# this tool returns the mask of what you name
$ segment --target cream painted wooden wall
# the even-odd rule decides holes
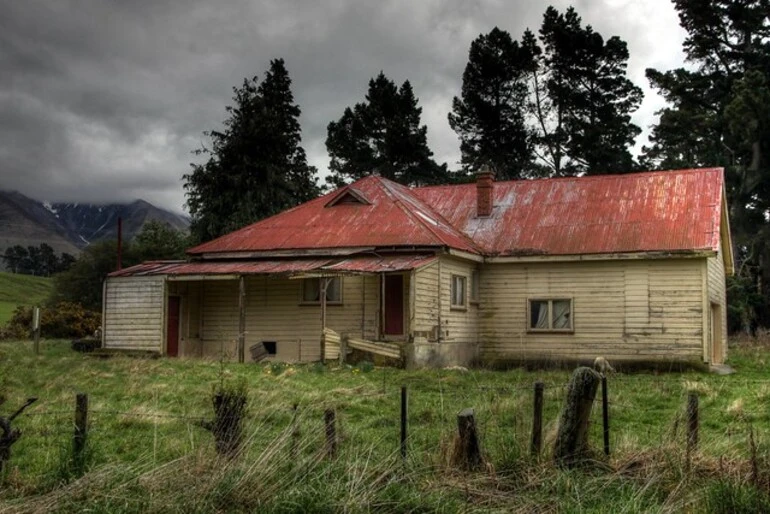
[[[725,271],[723,257],[720,252],[718,256],[709,257],[707,261],[708,281],[708,292],[709,302],[720,305],[721,320],[722,354],[723,361],[727,356],[727,313]]]
[[[439,263],[437,261],[416,270],[413,275],[415,286],[413,317],[413,334],[415,338],[430,341],[436,341],[438,337],[439,314],[441,303],[438,292],[439,288],[438,278],[439,274]],[[450,298],[445,298],[443,302],[448,302]]]
[[[162,346],[164,311],[164,277],[115,277],[106,279],[104,298],[103,340],[105,348],[132,350],[141,350],[162,351]]]
[[[681,259],[677,260],[647,260],[495,264],[487,265],[481,277],[480,341],[482,357],[489,360],[515,358],[559,359],[564,358],[591,359],[601,355],[611,360],[701,359],[703,350],[703,316],[704,280],[702,259]],[[527,300],[537,298],[573,298],[573,333],[527,333]]]
[[[265,341],[276,342],[276,354],[273,359],[283,361],[314,361],[320,359],[321,305],[303,305],[301,301],[301,279],[265,276],[253,276],[245,278],[246,296],[246,333],[245,337],[246,359],[250,359],[248,350],[251,345]],[[219,358],[222,354],[229,359],[237,359],[238,323],[238,280],[207,280],[200,282],[178,282],[171,285],[170,294],[179,294],[182,298],[181,355]],[[339,332],[374,340],[379,330],[379,276],[347,276],[342,278],[342,305],[327,305],[327,327]]]
[[[438,261],[415,271],[415,297],[414,336],[432,342],[461,343],[476,344],[478,337],[479,304],[470,302],[470,290],[473,270],[476,269],[477,263],[446,256],[442,256]],[[466,278],[466,297],[465,308],[452,308],[450,295],[452,275],[458,275]]]
[[[478,341],[479,317],[479,304],[470,302],[470,292],[473,270],[476,269],[477,264],[471,261],[462,260],[450,257],[442,256],[440,260],[440,293],[442,301],[441,308],[441,315],[442,341],[450,343],[463,343],[474,344]],[[455,308],[451,306],[451,278],[453,274],[465,277],[466,288],[465,293],[465,308]]]

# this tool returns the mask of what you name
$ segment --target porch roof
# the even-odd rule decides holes
[[[151,261],[113,272],[107,276],[111,277],[144,276],[205,276],[265,274],[294,275],[325,274],[361,274],[406,271],[426,265],[438,258],[432,254],[420,255],[371,255],[342,258],[304,259],[293,259],[215,262],[207,261],[201,262],[191,261]]]

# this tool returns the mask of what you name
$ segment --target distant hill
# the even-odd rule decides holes
[[[34,200],[17,192],[0,191],[0,256],[8,246],[21,245],[25,247],[47,243],[58,253],[64,252],[76,255],[88,244],[102,240],[117,238],[117,221],[120,216],[123,222],[123,238],[129,240],[141,231],[142,226],[148,221],[155,220],[165,223],[177,230],[189,230],[189,218],[154,206],[146,201],[138,200],[128,204],[103,204],[51,203]],[[4,265],[0,259],[0,270]]]

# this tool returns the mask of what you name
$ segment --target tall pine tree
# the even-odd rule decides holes
[[[537,148],[541,159],[551,175],[592,174],[632,171],[635,165],[629,150],[640,130],[631,120],[631,114],[641,103],[643,92],[626,77],[627,62],[629,57],[626,43],[616,36],[606,40],[589,25],[583,27],[581,18],[572,6],[562,13],[550,6],[545,12],[538,42],[532,33],[526,31],[521,44],[538,58],[532,76],[533,90],[532,113],[535,119]]]
[[[447,174],[446,165],[439,166],[432,158],[432,154],[427,144],[427,127],[420,124],[421,108],[417,106],[417,100],[409,82],[405,81],[399,88],[381,72],[376,78],[370,80],[365,102],[346,108],[340,120],[329,123],[326,144],[330,157],[331,176],[327,178],[335,187],[375,172],[386,178],[408,185],[420,185],[446,182]]]
[[[463,169],[466,174],[486,164],[494,169],[498,178],[507,179],[521,178],[530,174],[534,159],[530,131],[526,124],[529,74],[533,71],[534,57],[530,48],[520,46],[507,32],[496,27],[486,35],[482,34],[471,44],[468,63],[463,74],[461,98],[455,97],[453,101],[453,112],[448,115],[450,126],[460,137]]]
[[[204,164],[193,164],[191,173],[184,175],[187,203],[192,217],[191,234],[195,241],[206,241],[316,197],[319,191],[315,181],[316,169],[308,165],[305,152],[302,147],[299,121],[300,109],[295,103],[291,89],[291,81],[282,59],[274,59],[261,85],[256,77],[245,80],[240,88],[234,88],[234,105],[225,108],[229,115],[222,130],[205,133],[211,138],[212,146],[199,149],[194,153],[209,156]]]

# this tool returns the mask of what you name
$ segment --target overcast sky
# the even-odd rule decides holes
[[[459,94],[470,42],[497,25],[518,38],[527,27],[537,31],[547,3],[531,0],[379,0],[371,1],[227,0],[124,0],[0,0],[0,189],[17,190],[38,200],[103,203],[141,198],[174,211],[183,211],[184,195],[182,178],[195,158],[190,152],[206,141],[201,132],[221,127],[233,90],[246,76],[263,75],[272,58],[283,57],[293,81],[293,93],[302,110],[303,144],[310,162],[324,174],[329,162],[324,143],[328,121],[339,119],[345,107],[363,100],[369,78],[381,71],[399,84],[410,79],[423,111],[422,120],[428,127],[428,141],[437,161],[457,167],[460,143],[446,121],[452,97]],[[575,2],[552,2],[560,11],[573,4],[583,19],[606,38],[616,34],[629,43],[629,77],[645,91],[645,101],[633,120],[644,129],[656,120],[654,114],[663,104],[644,80],[644,68],[670,69],[682,64],[681,43],[685,35],[669,0],[583,0]]]

